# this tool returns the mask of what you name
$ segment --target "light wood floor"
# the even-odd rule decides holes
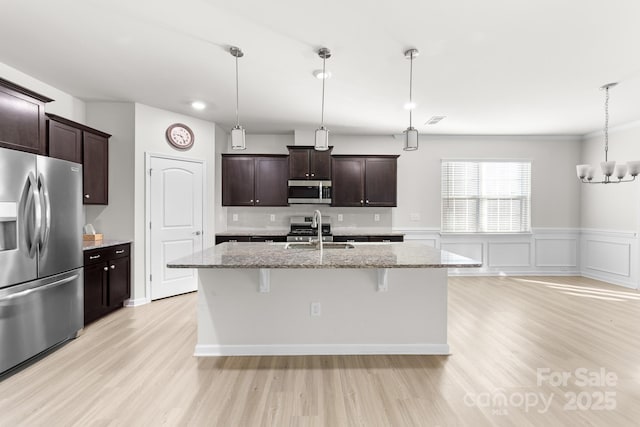
[[[195,343],[195,294],[166,299],[144,306],[121,310],[89,326],[79,338],[40,361],[0,382],[0,426],[117,426],[159,425],[282,426],[436,426],[479,425],[522,426],[580,425],[621,426],[640,425],[640,293],[584,278],[490,278],[450,278],[449,335],[452,356],[334,356],[194,358],[192,354]],[[615,383],[605,387],[576,385],[576,370],[581,367],[594,376],[603,369],[616,375]],[[552,373],[570,372],[567,385],[537,384],[537,370],[547,368]],[[533,395],[552,401],[547,411],[541,402],[527,409],[521,403],[524,398],[534,404]],[[612,411],[603,408],[605,392],[609,393],[606,404],[617,406]],[[571,405],[572,392],[577,404]],[[503,396],[508,404],[499,405]]]

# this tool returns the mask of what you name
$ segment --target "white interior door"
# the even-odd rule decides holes
[[[195,271],[191,269],[169,269],[165,266],[168,262],[203,249],[203,197],[204,193],[203,166],[201,162],[150,156],[150,241],[151,299],[154,300],[197,290],[197,282]]]

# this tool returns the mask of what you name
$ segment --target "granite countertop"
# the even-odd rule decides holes
[[[324,249],[321,254],[320,250],[302,249],[285,249],[285,243],[224,243],[194,254],[168,263],[168,268],[467,268],[482,267],[480,262],[449,252],[439,250],[423,244],[398,242],[381,244],[369,243],[356,243],[354,249]]]
[[[104,239],[103,240],[93,241],[83,241],[83,250],[89,250],[120,245],[123,244],[131,243],[131,240]]]

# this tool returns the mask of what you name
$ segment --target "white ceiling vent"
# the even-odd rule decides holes
[[[432,117],[428,119],[425,123],[425,125],[434,125],[438,123],[445,118],[447,117],[445,116],[432,116]]]

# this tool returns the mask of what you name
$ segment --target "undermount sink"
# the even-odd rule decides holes
[[[298,249],[319,250],[319,245],[316,243],[307,243],[291,242],[285,244],[284,249]],[[323,242],[323,249],[352,249],[356,247],[353,244],[349,243],[329,242]]]

